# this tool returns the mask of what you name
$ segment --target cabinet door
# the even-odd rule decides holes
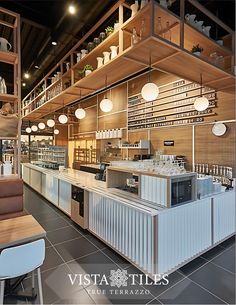
[[[31,187],[38,192],[41,193],[41,172],[40,172],[36,170],[31,169],[30,172],[31,170],[30,178],[31,176],[30,183]]]
[[[46,181],[45,196],[49,201],[58,206],[58,179],[50,175],[46,175]]]
[[[30,168],[27,167],[23,165],[22,168],[22,175],[23,181],[29,185],[30,185]]]
[[[58,197],[59,203],[59,208],[65,212],[66,213],[70,215],[71,215],[71,184],[67,183],[67,182],[60,180],[59,181],[59,199]]]
[[[230,235],[234,233],[235,233],[235,194],[234,190],[229,192],[225,192],[225,193],[214,196],[213,201],[213,242],[216,243],[220,241]]]

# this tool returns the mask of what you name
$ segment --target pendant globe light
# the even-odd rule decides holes
[[[27,127],[25,131],[29,134],[30,132],[31,134],[31,128],[29,127]]]
[[[66,124],[68,122],[68,118],[65,114],[61,114],[63,115],[60,115],[58,119],[61,124]]]
[[[76,108],[75,114],[76,118],[80,119],[80,120],[84,118],[85,118],[86,114],[86,111],[82,108],[78,108],[77,110]],[[81,90],[80,92],[80,99],[81,97]]]
[[[41,122],[38,124],[38,128],[42,130],[45,129],[46,126],[45,125],[43,122]]]
[[[197,98],[194,103],[194,108],[198,111],[202,111],[206,110],[209,106],[209,100],[205,97],[202,95],[202,73],[200,76],[201,78],[200,87],[201,85],[200,90],[200,97]]]
[[[55,123],[56,122],[52,119],[48,119],[47,122],[47,126],[50,127],[54,127]]]
[[[144,100],[149,101],[147,102],[155,100],[159,95],[159,89],[157,85],[155,83],[151,82],[151,56],[150,54],[149,66],[148,79],[148,83],[145,84],[142,88],[141,92],[141,96],[142,96]]]
[[[105,96],[104,97],[100,103],[100,108],[102,111],[106,113],[111,111],[113,108],[113,102]],[[105,88],[107,88],[107,77],[106,75],[105,84]],[[111,96],[111,92],[110,90],[110,94]]]
[[[59,130],[58,129],[54,129],[54,134],[57,135],[59,134]]]
[[[39,129],[38,128],[36,125],[33,125],[31,128],[32,131],[35,132]]]

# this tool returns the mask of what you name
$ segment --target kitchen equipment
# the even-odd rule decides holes
[[[195,14],[189,15],[191,14],[187,14],[185,15],[185,19],[189,24],[193,25],[195,21],[196,15]]]
[[[194,27],[195,27],[200,31],[202,32],[203,30],[203,25],[204,21],[199,21],[195,20],[194,25],[193,23]]]
[[[202,27],[202,31],[206,36],[210,37],[210,32],[211,26],[204,26]]]
[[[83,189],[76,186],[72,186],[71,201],[71,219],[80,226],[84,229],[88,229],[88,214],[89,192]]]
[[[86,49],[82,49],[81,52],[81,60],[84,56],[85,57],[88,52]]]
[[[78,63],[81,59],[81,53],[79,51],[77,54],[76,60]]]
[[[0,50],[3,51],[10,51],[12,47],[11,45],[5,38],[1,37],[0,38]]]
[[[3,165],[3,175],[11,175],[12,173],[12,169],[13,165],[12,165],[11,161],[5,161]]]

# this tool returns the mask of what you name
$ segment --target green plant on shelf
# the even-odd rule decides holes
[[[88,64],[84,66],[83,70],[79,71],[79,73],[82,77],[88,75],[89,73],[85,71],[90,71],[90,74],[93,70],[93,66]]]
[[[204,49],[198,44],[197,45],[193,45],[192,49],[191,50],[192,53],[202,53]]]
[[[108,26],[105,30],[105,31],[107,35],[108,36],[114,32],[114,28],[112,26]]]

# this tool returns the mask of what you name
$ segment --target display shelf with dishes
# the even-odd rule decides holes
[[[160,70],[177,75],[190,81],[200,83],[200,76],[202,72],[202,83],[219,90],[234,88],[234,77],[232,73],[232,64],[233,50],[227,49],[220,41],[216,42],[210,37],[209,26],[204,27],[204,33],[188,23],[185,17],[187,13],[182,5],[180,11],[180,17],[155,1],[151,0],[146,5],[136,12],[127,20],[123,23],[123,6],[127,5],[122,1],[117,3],[67,54],[45,78],[46,80],[57,68],[66,63],[67,71],[61,75],[57,82],[67,78],[67,85],[62,87],[60,93],[38,105],[31,101],[32,107],[27,106],[28,111],[24,108],[24,119],[32,120],[44,116],[51,111],[55,111],[62,107],[105,87],[105,78],[107,78],[107,86],[111,85],[149,67]],[[92,48],[84,49],[83,45],[90,37],[119,7],[119,28],[115,30],[105,39],[99,43],[90,42]],[[213,22],[222,27],[232,37],[234,32],[223,24],[215,15]],[[191,52],[196,43],[203,46],[202,57]],[[92,66],[91,70],[82,77],[79,72],[84,70],[87,65]],[[202,13],[208,15],[208,11],[202,6],[193,2]],[[189,62],[186,67],[183,62]]]
[[[0,37],[0,62],[4,64],[8,74],[8,78],[4,79],[1,74],[0,81],[0,99],[1,103],[0,116],[0,139],[10,143],[12,148],[11,153],[11,157],[12,163],[10,172],[17,175],[20,175],[20,149],[21,119],[20,117],[21,113],[21,62],[20,39],[20,17],[18,14],[1,7],[0,10],[0,23],[3,36],[5,32],[9,32],[11,35],[11,40],[10,42],[3,37]],[[11,80],[7,79],[11,77]]]

